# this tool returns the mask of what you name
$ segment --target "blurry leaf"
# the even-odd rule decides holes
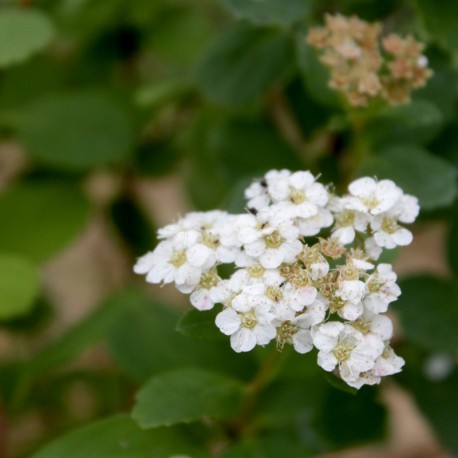
[[[140,88],[135,94],[135,101],[138,106],[143,107],[147,107],[151,109],[155,109],[170,101],[180,97],[185,94],[190,90],[189,84],[185,81],[181,79],[169,79],[165,81],[151,83]]]
[[[456,50],[458,42],[458,3],[453,1],[449,2],[441,2],[440,8],[438,8],[438,4],[433,0],[414,0],[426,30],[430,33],[432,40],[444,46],[446,46]]]
[[[169,426],[180,423],[186,423],[198,420],[206,416],[221,418],[232,416],[241,408],[243,397],[242,386],[237,382],[222,375],[198,369],[184,369],[158,375],[152,378],[136,395],[137,402],[132,412],[132,416],[142,428],[153,428],[161,426]]]
[[[425,366],[426,362],[424,359],[417,361],[418,355],[412,356],[416,359],[414,361],[410,354],[403,354],[406,360],[406,365],[401,379],[404,383],[404,387],[409,393],[413,395],[421,411],[431,425],[441,444],[450,451],[450,456],[456,456],[458,453],[458,437],[456,433],[458,429],[458,411],[456,407],[458,404],[458,369],[456,363],[449,374],[436,380],[427,377]],[[428,357],[434,357],[434,354]]]
[[[143,296],[135,290],[126,290],[114,294],[103,302],[97,309],[56,340],[40,351],[25,365],[25,372],[28,376],[35,374],[41,374],[72,359],[83,351],[101,340],[106,338],[117,319],[122,312],[137,303]]]
[[[358,172],[358,176],[373,175],[380,179],[385,178],[391,179],[406,192],[419,198],[421,208],[427,210],[450,205],[457,194],[456,169],[446,161],[429,153],[420,147],[408,144],[383,148],[375,155],[370,157]]]
[[[38,270],[36,266],[26,259],[16,256],[0,254],[0,319],[11,319],[25,314],[30,310],[39,291]]]
[[[85,94],[71,94],[73,95],[50,96],[32,103],[23,109],[18,118],[18,135],[25,145],[29,154],[37,160],[51,166],[69,170],[85,170],[117,163],[127,156],[131,148],[132,134],[128,119],[120,109],[115,104],[101,96]]]
[[[111,353],[121,368],[136,379],[142,381],[159,372],[185,366],[199,366],[227,373],[236,373],[239,378],[252,374],[256,367],[251,354],[238,355],[230,349],[229,340],[222,342],[213,341],[210,346],[207,342],[188,338],[178,333],[175,329],[179,316],[171,307],[159,303],[144,296],[130,306],[117,320],[111,333],[110,344]]]
[[[245,19],[256,24],[263,25],[283,25],[287,26],[293,23],[300,21],[311,12],[312,6],[312,2],[308,0],[265,0],[261,1],[257,0],[222,0],[222,2],[236,18]]]
[[[38,261],[42,261],[54,255],[65,247],[83,230],[88,218],[89,205],[77,188],[68,185],[53,183],[30,183],[19,184],[0,195],[0,215],[2,215],[2,226],[0,232],[0,251],[20,254]]]
[[[221,457],[226,458],[277,458],[283,456],[289,458],[307,458],[313,456],[296,440],[292,440],[290,437],[286,436],[263,437],[243,440],[224,451]]]
[[[195,9],[173,8],[161,15],[158,21],[154,23],[148,41],[151,47],[155,52],[168,61],[184,64],[192,64],[200,55],[203,49],[214,35],[214,27],[205,15]]]
[[[175,143],[173,138],[160,138],[153,141],[142,143],[136,150],[134,166],[136,171],[139,175],[154,176],[159,176],[171,173],[178,163],[181,158],[181,152]]]
[[[230,107],[239,107],[255,101],[273,84],[283,78],[291,67],[292,57],[291,43],[288,37],[278,31],[267,29],[257,29],[239,25],[223,33],[204,56],[198,69],[197,80],[199,87],[207,97],[217,103]]]
[[[53,26],[47,15],[39,11],[29,9],[12,9],[2,10],[0,17],[0,67],[7,66],[21,61],[33,54],[44,49],[50,42],[54,34]]]
[[[458,351],[458,334],[456,330],[458,319],[458,296],[454,284],[430,276],[417,276],[400,282],[402,293],[398,300],[393,305],[399,316],[405,338],[427,349],[443,351]]]
[[[144,254],[152,248],[155,239],[154,235],[154,231],[148,219],[138,206],[136,202],[132,200],[129,196],[122,196],[113,202],[110,208],[110,216],[116,228],[123,239],[132,250],[132,254],[139,256]]]
[[[350,386],[344,381],[332,373],[326,372],[323,374],[326,381],[332,386],[337,389],[349,394],[355,395],[358,393],[358,389],[355,388]]]
[[[311,98],[324,105],[335,107],[340,106],[340,101],[338,92],[330,88],[328,84],[330,77],[329,71],[320,61],[317,53],[319,52],[306,43],[307,30],[301,29],[296,36],[296,51],[299,68],[303,77],[304,83]]]
[[[180,318],[177,324],[176,329],[177,331],[186,336],[202,340],[226,340],[226,336],[219,331],[215,324],[215,319],[220,310],[215,307],[211,310],[207,311],[200,311],[193,308],[185,312]]]
[[[376,441],[383,439],[386,433],[386,409],[377,401],[376,390],[372,387],[363,387],[356,396],[344,392],[340,390],[330,388],[320,409],[317,410],[317,415],[315,421],[315,425],[317,429],[328,443],[331,448],[339,449],[359,444]]]
[[[187,438],[178,430],[173,428],[162,428],[151,431],[145,431],[141,429],[126,415],[117,415],[76,429],[58,438],[38,451],[32,458],[61,458],[67,456],[74,458],[104,457],[117,458],[167,458],[190,455],[196,458],[208,456],[191,444]]]
[[[378,147],[402,142],[425,143],[432,139],[437,133],[443,122],[443,115],[435,105],[425,100],[417,99],[408,104],[395,107],[387,107],[376,117],[371,120],[365,127],[364,134],[367,136],[373,147]]]
[[[451,269],[457,279],[458,277],[458,219],[458,206],[455,204],[451,211],[450,218],[450,225],[449,232],[447,238],[447,250],[448,262]]]

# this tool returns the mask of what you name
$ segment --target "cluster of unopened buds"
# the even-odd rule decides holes
[[[390,249],[411,243],[413,234],[400,223],[412,223],[419,213],[417,198],[406,194],[390,180],[378,180],[368,177],[358,179],[349,185],[348,194],[339,198],[307,171],[272,170],[246,188],[247,214],[234,215],[221,211],[191,213],[158,231],[160,242],[154,250],[140,258],[134,267],[135,273],[146,274],[147,282],[159,284],[173,283],[180,292],[190,294],[190,301],[195,308],[202,311],[212,309],[216,304],[223,309],[216,315],[216,326],[229,337],[232,348],[237,352],[246,352],[275,340],[280,351],[285,345],[292,345],[298,353],[307,353],[315,347],[318,351],[318,363],[325,371],[336,371],[345,382],[353,387],[379,383],[382,377],[399,372],[405,362],[394,353],[389,343],[393,332],[392,321],[384,313],[401,292],[390,264],[376,262],[384,248]],[[233,273],[227,278],[222,278],[220,265],[233,265]]]
[[[381,98],[393,105],[410,102],[410,92],[425,85],[427,80],[432,76],[432,72],[428,67],[428,59],[423,55],[424,45],[410,36],[403,38],[395,34],[390,34],[381,38],[382,29],[379,23],[368,23],[354,16],[349,18],[341,15],[325,15],[325,27],[315,27],[310,30],[307,37],[307,43],[321,50],[320,60],[330,69],[331,73],[330,87],[340,91],[345,95],[349,103],[354,106],[365,106],[373,98]]]

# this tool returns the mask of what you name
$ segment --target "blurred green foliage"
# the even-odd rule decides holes
[[[0,324],[4,334],[20,335],[29,356],[20,359],[14,351],[1,362],[0,391],[0,423],[15,423],[33,410],[40,412],[47,426],[38,444],[30,444],[26,452],[38,458],[73,456],[166,458],[173,455],[270,458],[279,456],[304,457],[385,438],[386,412],[376,388],[365,388],[355,396],[326,381],[308,355],[299,357],[285,350],[273,364],[269,348],[237,356],[225,340],[215,340],[212,311],[204,314],[188,312],[181,318],[176,309],[127,285],[74,327],[39,350],[34,345],[36,335],[46,336],[55,306],[40,278],[44,264],[73,243],[95,216],[106,221],[132,258],[151,248],[155,239],[154,226],[131,187],[137,180],[172,175],[182,178],[190,208],[205,210],[218,207],[238,211],[243,209],[242,190],[250,179],[272,168],[310,169],[341,188],[358,175],[369,174],[393,179],[408,192],[418,196],[422,205],[422,222],[440,220],[450,228],[447,249],[452,275],[446,280],[423,275],[401,281],[403,294],[396,305],[404,337],[397,343],[407,362],[405,373],[397,379],[412,393],[443,444],[452,454],[458,454],[457,429],[458,284],[457,217],[458,116],[458,7],[456,2],[348,0],[169,0],[165,1],[11,0],[0,4],[0,132],[5,143],[15,141],[23,148],[26,164],[0,193]],[[324,12],[358,15],[366,19],[384,21],[388,30],[412,33],[427,44],[426,51],[435,74],[427,87],[415,93],[412,104],[375,110],[352,110],[327,86],[328,74],[304,39],[309,28],[322,22]],[[83,421],[70,415],[64,393],[76,383],[81,383],[99,399],[91,414]],[[103,341],[113,359],[112,367],[74,369],[68,362]],[[121,184],[107,203],[96,202],[87,191],[88,180],[101,171],[114,175]],[[436,381],[424,369],[425,361],[438,352],[444,352],[455,362],[453,371]],[[132,418],[122,413],[131,411],[133,394],[140,390]],[[43,443],[65,432],[61,436],[39,450]]]

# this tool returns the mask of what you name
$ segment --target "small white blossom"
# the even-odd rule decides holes
[[[397,299],[402,292],[396,282],[397,277],[390,264],[383,263],[378,265],[376,270],[366,281],[367,290],[368,294],[364,297],[363,302],[365,308],[374,313],[385,313],[389,304]]]

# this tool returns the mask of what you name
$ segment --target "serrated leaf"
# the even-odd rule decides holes
[[[429,350],[446,351],[458,351],[458,334],[455,329],[458,322],[458,297],[454,284],[443,280],[428,276],[417,276],[400,282],[402,293],[398,300],[393,305],[399,315],[401,324],[406,340],[413,342]]]
[[[28,9],[14,9],[2,10],[0,17],[0,67],[4,67],[24,60],[33,54],[44,49],[50,42],[54,34],[54,28],[48,16],[39,11],[27,8]]]
[[[9,253],[16,253],[37,261],[42,261],[57,253],[71,242],[83,229],[87,221],[89,213],[89,204],[77,188],[66,184],[48,182],[44,183],[32,182],[18,185],[8,190],[0,196],[0,213],[2,217],[2,227],[0,231],[0,250]]]
[[[418,197],[422,210],[429,210],[446,206],[452,203],[457,194],[457,185],[456,181],[457,173],[455,167],[443,159],[433,155],[416,145],[404,144],[381,149],[366,161],[358,172],[358,176],[373,175],[380,179],[385,178],[391,179],[407,193]]]
[[[68,455],[74,458],[102,457],[119,458],[170,458],[174,456],[190,456],[201,458],[209,456],[202,450],[191,444],[184,434],[173,428],[163,428],[150,431],[142,431],[128,415],[117,415],[87,425],[72,431],[54,440],[32,456],[32,458],[61,458]]]
[[[219,104],[234,108],[240,107],[255,101],[271,86],[283,78],[291,68],[292,56],[292,48],[288,36],[278,31],[267,29],[258,29],[240,25],[224,32],[213,44],[204,56],[198,68],[197,75],[197,82],[202,92],[211,100]]]
[[[0,319],[10,319],[18,317],[27,313],[31,308],[38,294],[39,289],[38,270],[34,264],[26,259],[17,256],[0,254]]]
[[[136,396],[137,402],[132,412],[132,416],[142,428],[152,428],[196,421],[206,416],[218,418],[230,417],[240,409],[243,398],[243,391],[240,383],[226,376],[198,369],[183,369],[155,376],[144,386]]]
[[[17,117],[17,134],[26,147],[28,153],[36,160],[50,166],[67,170],[84,170],[118,163],[129,154],[132,146],[132,134],[129,122],[124,113],[117,105],[105,97],[82,93],[68,95],[54,95],[38,100],[23,108]]]
[[[215,324],[216,315],[220,312],[216,307],[208,311],[200,311],[193,308],[185,312],[180,318],[176,326],[176,330],[186,336],[202,340],[227,340],[226,336],[219,331]]]
[[[255,24],[262,25],[281,25],[286,26],[301,21],[311,12],[312,4],[309,0],[266,0],[262,1],[256,0],[222,0],[222,2],[236,18],[246,19]]]

